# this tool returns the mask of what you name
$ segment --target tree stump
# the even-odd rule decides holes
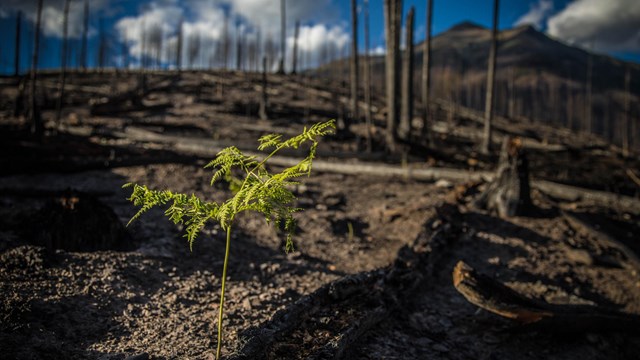
[[[530,194],[529,171],[527,158],[523,148],[521,139],[508,137],[503,144],[497,171],[495,178],[474,202],[476,207],[497,213],[500,218],[528,215],[532,207]]]
[[[126,250],[130,248],[132,243],[126,230],[113,210],[91,195],[70,190],[53,199],[33,216],[30,235],[33,244],[46,247],[50,252],[58,249],[81,252],[111,250]]]

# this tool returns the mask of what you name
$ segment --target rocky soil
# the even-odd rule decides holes
[[[160,210],[151,211],[126,229],[126,241],[113,250],[75,251],[49,249],[37,235],[46,230],[50,206],[72,189],[88,194],[107,206],[122,224],[137,210],[126,200],[129,191],[121,185],[133,182],[219,200],[231,195],[224,185],[209,186],[211,172],[202,168],[208,159],[161,142],[133,140],[126,135],[136,129],[174,136],[213,139],[222,145],[237,143],[253,149],[256,137],[268,132],[296,133],[306,124],[345,114],[341,94],[331,97],[329,85],[311,81],[305,83],[275,76],[270,86],[271,120],[256,121],[257,76],[185,73],[179,79],[172,75],[149,76],[150,90],[139,105],[111,104],[111,111],[89,104],[110,99],[95,88],[124,92],[135,87],[135,76],[118,75],[122,81],[102,86],[100,75],[71,78],[78,91],[72,91],[62,124],[48,123],[49,136],[37,143],[19,130],[25,119],[13,117],[10,105],[15,92],[9,85],[0,88],[3,97],[0,196],[0,349],[10,359],[201,359],[213,357],[225,234],[217,226],[208,226],[190,251],[181,229],[168,221]],[[240,358],[253,334],[269,327],[270,321],[334,282],[361,276],[377,277],[402,263],[408,249],[436,247],[429,241],[435,230],[452,226],[437,214],[445,203],[461,211],[455,220],[456,236],[450,236],[434,257],[425,258],[430,271],[419,268],[410,274],[420,280],[414,288],[393,288],[404,296],[337,352],[333,344],[383,296],[373,283],[355,297],[308,310],[306,318],[284,339],[275,337],[260,356],[275,359],[322,358],[327,351],[352,359],[635,359],[640,351],[640,335],[610,332],[529,331],[469,303],[452,286],[451,271],[460,259],[525,295],[551,303],[596,305],[640,315],[640,270],[624,251],[572,222],[570,216],[579,217],[639,255],[640,215],[580,200],[566,202],[534,190],[534,215],[503,220],[469,206],[473,185],[460,181],[419,181],[408,178],[316,172],[295,188],[299,208],[295,252],[285,254],[281,235],[255,214],[243,214],[233,238],[229,268],[223,354]],[[321,144],[319,159],[336,162],[365,161],[400,163],[404,158],[411,166],[490,170],[495,159],[474,153],[472,141],[456,135],[438,137],[439,151],[410,150],[406,156],[385,155],[380,132],[384,112],[379,108],[373,154],[365,154],[359,124]],[[612,148],[597,144],[577,151],[574,139],[570,150],[553,153],[543,150],[531,150],[533,177],[635,195],[639,189],[624,172],[637,167],[637,161],[621,159]],[[479,129],[472,121],[456,119],[458,128]],[[52,109],[45,108],[44,119],[52,119]],[[95,226],[87,234],[104,231]]]

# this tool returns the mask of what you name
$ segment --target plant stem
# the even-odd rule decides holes
[[[216,353],[216,360],[220,359],[221,348],[222,342],[222,329],[223,313],[225,294],[225,289],[227,273],[227,268],[230,250],[231,230],[231,225],[228,225],[226,231],[226,244],[224,261],[223,266],[222,280],[220,296],[220,302],[218,320],[217,348]]]

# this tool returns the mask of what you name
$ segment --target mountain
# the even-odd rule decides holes
[[[622,133],[621,122],[623,115],[625,93],[624,88],[626,67],[631,73],[632,113],[636,120],[639,112],[640,78],[640,65],[619,60],[609,56],[589,52],[554,39],[530,26],[521,26],[500,31],[498,51],[496,81],[496,111],[500,115],[572,128],[576,130],[591,130],[615,142],[619,142]],[[468,107],[480,110],[484,109],[484,91],[491,34],[491,30],[471,22],[463,22],[434,37],[432,41],[432,94],[434,98],[447,99]],[[372,56],[373,84],[379,90],[383,89],[385,56]],[[419,100],[422,62],[425,43],[416,44],[415,52],[414,85]],[[345,76],[349,69],[345,59],[320,68],[319,73],[324,76]],[[587,124],[588,94],[589,65],[591,65],[591,98],[592,124]],[[640,138],[638,131],[640,126],[635,125],[635,138]]]

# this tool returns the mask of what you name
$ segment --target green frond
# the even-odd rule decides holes
[[[217,169],[214,173],[211,180],[211,186],[217,181],[225,177],[231,177],[231,169],[234,167],[238,167],[247,172],[248,172],[250,168],[258,164],[254,156],[245,156],[236,146],[232,146],[223,149],[217,154],[216,158],[207,164],[204,168],[212,168]]]
[[[298,135],[285,140],[278,134],[263,135],[259,140],[258,150],[274,149],[261,163],[257,161],[255,156],[247,156],[235,146],[228,147],[219,151],[216,157],[204,167],[214,169],[211,181],[212,186],[216,181],[223,179],[227,180],[234,195],[222,203],[204,201],[196,196],[149,189],[145,186],[131,183],[125,184],[123,188],[132,188],[132,194],[128,199],[140,208],[128,223],[130,223],[155,206],[168,206],[165,211],[165,216],[175,224],[185,225],[185,236],[191,249],[196,238],[208,221],[217,221],[225,231],[230,228],[237,214],[244,211],[255,211],[263,215],[267,223],[278,228],[283,224],[286,235],[286,251],[293,250],[292,237],[296,227],[293,214],[301,209],[293,207],[296,197],[290,189],[297,184],[296,178],[310,175],[313,161],[316,154],[319,138],[334,133],[335,121],[332,120],[307,127]],[[265,166],[270,157],[285,148],[298,148],[305,143],[309,143],[309,151],[307,156],[295,165],[274,174],[270,173]],[[235,178],[232,172],[234,168],[244,171],[246,176],[242,179]]]
[[[258,140],[260,144],[257,149],[261,151],[268,149],[269,148],[274,148],[281,144],[281,141],[282,135],[278,134],[269,134],[263,136]]]
[[[126,187],[133,187],[132,195],[127,199],[133,202],[135,206],[141,206],[137,213],[133,216],[127,224],[127,226],[137,219],[143,214],[152,208],[159,205],[163,205],[172,199],[174,195],[171,191],[157,191],[148,189],[146,186],[142,186],[135,184],[129,185],[128,183]]]

